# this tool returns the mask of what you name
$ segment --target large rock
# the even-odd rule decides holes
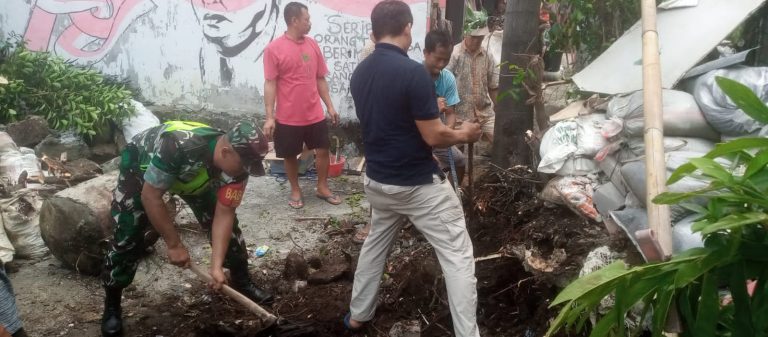
[[[43,239],[53,255],[59,259],[67,267],[87,275],[98,275],[101,271],[105,239],[111,238],[112,232],[112,221],[110,210],[112,199],[112,191],[117,183],[118,171],[111,172],[58,192],[43,203],[40,212],[40,231]],[[149,224],[144,234],[146,244],[150,247],[159,238]],[[166,206],[172,219],[176,217],[176,199],[166,197]]]
[[[117,156],[118,154],[118,149],[116,144],[112,143],[106,144],[99,144],[91,146],[91,156],[90,158],[96,162],[101,163],[105,162]]]
[[[54,136],[52,135],[47,137],[35,147],[35,151],[38,157],[42,157],[44,155],[59,160],[62,153],[67,153],[67,160],[71,161],[82,158],[88,158],[90,155],[90,149],[81,137],[71,132],[67,132]]]
[[[12,138],[18,146],[27,147],[35,146],[48,136],[50,135],[50,132],[47,120],[39,116],[30,116],[22,121],[10,124],[6,127],[6,131]]]
[[[60,191],[43,203],[40,216],[40,228],[43,239],[53,255],[63,262],[65,266],[84,274],[97,275],[101,272],[102,257],[101,242],[111,234],[111,225],[110,206],[112,199],[111,192],[117,182],[117,172],[113,172],[82,183],[73,187]]]

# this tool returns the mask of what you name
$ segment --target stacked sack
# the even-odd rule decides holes
[[[559,175],[550,181],[541,196],[545,200],[555,203],[567,205],[576,212],[599,222],[602,218],[594,208],[593,195],[599,171],[598,163],[594,158],[599,151],[608,145],[607,140],[601,136],[600,131],[606,120],[605,114],[596,113],[561,121],[550,128],[544,135],[541,141],[540,148],[541,160],[538,167],[539,172]]]
[[[608,119],[601,130],[601,134],[609,141],[609,145],[598,153],[596,158],[600,163],[601,170],[610,180],[599,186],[596,192],[596,200],[597,208],[604,218],[610,218],[610,212],[625,208],[644,208],[650,201],[646,200],[645,145],[643,137],[644,121],[643,92],[637,91],[627,95],[617,96],[611,99],[607,106],[606,115]],[[708,124],[693,95],[685,92],[672,90],[662,90],[662,106],[664,134],[664,143],[667,171],[667,177],[676,169],[692,158],[701,157],[714,148],[716,142],[720,137],[719,133]],[[668,187],[671,192],[689,192],[705,187],[707,182],[688,177]],[[688,214],[689,210],[674,204],[671,208],[671,217],[673,222],[680,220]]]
[[[733,67],[722,69],[714,70],[703,75],[696,79],[693,89],[694,95],[707,121],[718,131],[723,135],[723,140],[747,136],[758,136],[763,137],[768,136],[768,126],[753,119],[740,110],[723,92],[715,82],[716,77],[720,76],[734,80],[749,87],[763,102],[768,102],[768,67]]]
[[[561,121],[550,128],[542,139],[539,172],[557,174],[541,195],[545,200],[567,204],[581,214],[593,219],[606,222],[608,228],[621,228],[634,240],[634,232],[648,227],[645,208],[650,201],[646,199],[646,190],[643,92],[637,92],[615,96],[608,102],[604,113],[597,113]],[[738,108],[720,89],[715,81],[716,76],[728,77],[751,88],[763,102],[768,102],[768,68],[733,67],[709,72],[696,79],[690,93],[673,90],[662,91],[665,159],[667,178],[679,167],[693,158],[701,157],[713,149],[718,142],[740,137],[768,136],[768,126],[751,118]],[[676,251],[701,245],[701,238],[689,230],[695,217],[690,210],[680,205],[670,205],[674,241]],[[666,187],[671,192],[688,192],[705,188],[709,183],[690,176]],[[704,206],[708,200],[701,198],[686,201]],[[728,170],[730,162],[719,159],[720,164]],[[585,203],[592,201],[592,205],[577,204],[573,201]],[[580,192],[567,194],[570,188]],[[569,200],[568,195],[579,195]]]
[[[42,204],[42,199],[36,187],[29,187],[14,190],[7,195],[0,198],[0,261],[6,263],[12,260],[14,256],[25,258],[39,258],[45,255],[48,251],[40,235],[39,220],[39,211]],[[17,184],[23,172],[27,173],[27,179],[42,179],[43,175],[39,161],[35,154],[34,150],[22,147],[18,147],[7,133],[0,131],[0,182],[6,188]]]

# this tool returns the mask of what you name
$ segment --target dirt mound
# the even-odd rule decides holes
[[[387,263],[379,296],[380,302],[375,318],[362,333],[354,334],[343,328],[342,319],[348,310],[359,247],[351,242],[353,231],[350,224],[338,228],[330,228],[328,241],[311,252],[296,250],[288,261],[275,260],[273,265],[263,268],[270,271],[254,275],[258,282],[276,292],[278,296],[270,309],[288,323],[268,331],[262,331],[252,315],[225,299],[215,295],[171,314],[168,321],[176,327],[171,336],[300,336],[302,332],[314,336],[388,336],[390,330],[397,322],[419,320],[423,337],[450,336],[453,331],[442,273],[432,248],[413,226],[404,225]],[[483,336],[533,337],[543,335],[549,320],[558,313],[547,307],[559,290],[558,285],[576,277],[585,257],[589,251],[610,241],[601,225],[587,221],[563,207],[548,207],[536,197],[537,177],[528,171],[519,169],[492,173],[483,178],[475,191],[472,216],[468,226],[475,247],[478,296],[478,320]],[[323,282],[306,282],[313,274],[324,276],[332,272],[334,277],[322,277]]]

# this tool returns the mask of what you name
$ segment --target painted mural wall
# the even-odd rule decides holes
[[[263,49],[270,41],[284,33],[286,27],[281,10],[290,0],[0,0],[0,34],[4,37],[14,35],[23,36],[30,49],[48,51],[83,65],[90,65],[106,73],[121,76],[130,80],[141,90],[144,97],[157,105],[171,105],[191,109],[204,109],[246,115],[256,113],[263,114]],[[298,0],[308,6],[312,23],[310,35],[317,40],[326,59],[330,72],[327,78],[335,106],[345,120],[354,119],[354,108],[349,91],[349,79],[357,63],[358,54],[370,34],[370,11],[379,0]],[[408,55],[421,61],[428,14],[427,0],[406,0],[414,15],[414,40]]]

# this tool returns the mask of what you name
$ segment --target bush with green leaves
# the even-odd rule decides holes
[[[629,311],[638,304],[643,308],[642,320],[650,320],[653,336],[661,336],[670,312],[675,310],[683,328],[682,335],[699,337],[720,336],[751,337],[768,335],[768,166],[768,138],[740,138],[717,146],[703,157],[693,159],[673,172],[669,179],[669,185],[689,175],[710,182],[706,188],[688,193],[662,193],[653,200],[660,204],[684,204],[699,215],[692,229],[702,235],[705,246],[684,251],[665,262],[647,264],[628,268],[621,260],[578,279],[565,288],[550,305],[555,306],[563,305],[559,315],[551,324],[547,336],[561,329],[582,331],[588,327],[587,321],[591,313],[595,311],[604,297],[614,294],[616,304],[591,326],[591,336],[636,336],[640,331],[627,331],[624,321]],[[718,85],[743,111],[758,121],[768,124],[768,107],[747,87],[726,78],[717,78]],[[707,197],[707,206],[688,205],[684,202],[697,197]],[[723,294],[729,294],[730,300],[724,301]]]
[[[88,137],[95,135],[98,128],[111,120],[117,122],[131,115],[134,111],[130,101],[132,94],[125,84],[109,80],[103,75],[95,70],[78,66],[47,52],[34,52],[26,49],[23,43],[18,43],[12,48],[8,48],[9,42],[5,42],[3,49],[5,55],[0,60],[0,74],[9,80],[8,84],[0,85],[0,123],[12,122],[31,114],[43,116],[47,119],[50,126],[58,130],[73,130],[79,134]]]

